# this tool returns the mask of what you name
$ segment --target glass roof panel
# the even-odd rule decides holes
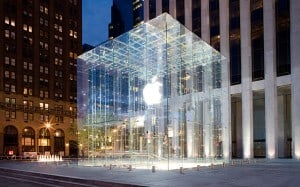
[[[206,43],[200,38],[186,28],[168,14],[165,13],[143,24],[138,27],[112,40],[109,40],[93,49],[79,56],[80,59],[86,63],[86,68],[88,69],[95,66],[101,66],[134,75],[147,79],[147,77],[158,73],[162,75],[168,71],[175,72],[180,70],[182,66],[190,66],[205,65],[214,61],[220,61],[224,58],[221,54]]]

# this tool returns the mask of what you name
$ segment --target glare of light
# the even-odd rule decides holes
[[[154,76],[152,79],[151,83],[146,84],[146,85],[143,90],[143,96],[145,101],[147,105],[150,105],[159,104],[161,101],[162,96],[161,91],[162,84],[161,83],[157,81],[157,76]]]
[[[136,122],[136,126],[139,127],[144,127],[145,116],[138,116]]]
[[[51,127],[51,125],[48,121],[45,125],[45,126],[47,129]]]
[[[300,151],[295,151],[295,157],[296,159],[300,159]]]
[[[269,150],[268,153],[268,158],[271,159],[275,158],[275,151],[273,150]]]

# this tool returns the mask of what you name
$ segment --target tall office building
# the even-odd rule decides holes
[[[123,33],[128,31],[135,27],[136,27],[142,23],[143,23],[143,0],[113,0],[113,4],[111,8],[111,22],[109,25],[109,38],[111,39],[116,37],[122,34]]]
[[[144,0],[144,20],[148,21],[164,12],[167,12],[216,49],[227,58],[228,77],[230,81],[227,85],[231,96],[228,101],[228,110],[232,112],[225,118],[226,122],[230,127],[227,132],[228,136],[222,141],[229,141],[229,147],[225,147],[231,154],[227,157],[240,158],[252,158],[256,157],[277,158],[300,158],[300,85],[296,82],[300,80],[299,62],[300,40],[299,36],[300,16],[300,2],[295,0],[180,0]],[[120,13],[119,21],[125,18]],[[126,20],[121,23],[126,24]]]
[[[0,6],[0,49],[0,155],[7,154],[13,155],[32,154],[38,153],[43,154],[58,154],[66,156],[77,156],[76,117],[77,84],[76,77],[76,57],[81,53],[82,29],[82,4],[81,0],[17,0],[13,1],[9,0],[2,0]]]

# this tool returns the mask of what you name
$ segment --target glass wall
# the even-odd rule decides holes
[[[228,115],[221,111],[222,101],[228,98],[228,89],[222,87],[223,62],[224,58],[214,49],[166,13],[114,39],[106,42],[80,56],[78,62],[78,115],[79,143],[80,147],[79,156],[84,157],[79,164],[88,165],[107,165],[111,164],[123,166],[131,165],[137,168],[148,168],[155,165],[158,169],[170,169],[182,167],[194,167],[199,164],[206,164],[223,162],[222,137],[222,115]]]

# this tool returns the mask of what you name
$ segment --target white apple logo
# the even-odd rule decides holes
[[[161,89],[162,85],[161,83],[157,81],[157,76],[154,76],[152,79],[151,83],[146,84],[146,85],[143,90],[143,96],[145,101],[147,105],[151,105],[158,104],[161,102],[161,96],[162,98]]]

